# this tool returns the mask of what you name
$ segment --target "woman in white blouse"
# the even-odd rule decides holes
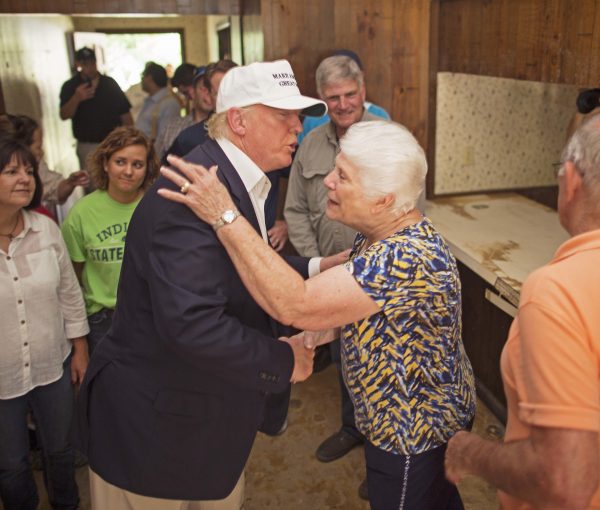
[[[72,384],[79,384],[84,376],[88,360],[86,337],[89,330],[82,295],[65,246],[56,224],[47,217],[32,211],[40,202],[42,190],[35,157],[24,145],[12,140],[2,140],[0,144],[0,435],[0,497],[5,509],[37,509],[38,497],[28,458],[29,449],[27,414],[33,412],[41,444],[46,487],[52,508],[77,509],[79,499],[74,470],[74,455],[68,439],[74,404]]]

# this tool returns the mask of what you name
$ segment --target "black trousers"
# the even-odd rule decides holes
[[[368,494],[372,510],[464,510],[461,498],[456,487],[446,480],[444,470],[444,460],[446,444],[429,451],[415,455],[400,455],[386,452],[365,441],[365,452],[367,471]]]

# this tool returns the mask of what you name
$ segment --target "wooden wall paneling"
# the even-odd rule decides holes
[[[464,24],[465,28],[464,33],[458,34],[463,42],[466,51],[463,55],[464,65],[469,66],[475,66],[474,70],[478,71],[477,67],[481,61],[481,55],[483,47],[481,43],[482,38],[486,36],[489,32],[483,28],[488,27],[483,18],[484,2],[469,2],[464,15]],[[476,44],[470,43],[471,38],[479,42]]]
[[[588,73],[586,80],[585,85],[594,86],[600,85],[600,5],[595,7],[593,31],[591,38],[591,44],[590,61],[587,65]]]
[[[580,84],[586,84],[589,80],[589,66],[585,64],[591,63],[592,47],[592,35],[593,37],[596,4],[589,2],[576,2],[570,7],[564,28],[565,36],[564,41],[561,76],[572,77],[571,81]]]
[[[299,71],[302,75],[302,90],[303,92],[316,97],[318,95],[315,78],[316,73],[316,69],[323,58],[327,57],[336,47],[336,31],[331,28],[334,24],[334,20],[336,15],[336,6],[334,2],[307,1],[304,8],[303,49],[298,56],[302,61],[302,66]],[[316,27],[316,30],[307,29],[307,27]]]
[[[289,1],[286,13],[286,20],[281,29],[287,32],[287,43],[283,45],[287,48],[285,56],[291,63],[300,89],[304,91],[314,91],[314,80],[310,80],[311,71],[314,73],[313,69],[315,57],[310,50],[308,40],[318,35],[322,28],[322,22],[321,18],[311,19],[307,18],[307,9],[311,10],[311,16],[316,10],[315,0],[308,0],[304,2],[299,2]],[[312,31],[306,29],[311,26],[315,27]]]
[[[561,76],[563,41],[565,24],[564,20],[568,13],[565,10],[565,2],[558,0],[548,0],[545,5],[544,20],[546,20],[544,28],[545,39],[544,41],[543,58],[540,81],[557,82],[561,82],[562,74]]]
[[[480,55],[489,55],[491,58],[480,58],[478,63],[472,63],[474,72],[472,74],[479,74],[488,75],[492,74],[500,59],[510,60],[511,56],[505,51],[500,51],[504,46],[501,42],[509,39],[510,26],[512,22],[511,18],[502,11],[508,11],[508,5],[504,2],[486,2],[482,7],[482,18],[487,21],[481,28],[479,32],[480,37],[478,41],[481,48]],[[448,51],[444,46],[440,51]],[[497,20],[493,23],[489,20]],[[445,20],[439,22],[444,24]]]
[[[284,39],[283,36],[284,29],[282,20],[286,7],[282,2],[270,0],[261,0],[261,14],[263,22],[263,26],[265,41],[265,60],[271,61],[281,57],[287,54],[287,46],[283,48]]]
[[[314,76],[318,63],[334,49],[336,44],[336,12],[334,0],[307,0],[303,2],[298,2],[291,0],[262,0],[261,4],[264,33],[265,60],[272,60],[280,58],[285,58],[289,60],[295,73],[300,89],[305,93],[315,95],[316,91]]]
[[[432,0],[431,3],[429,17],[429,68],[428,89],[427,96],[428,100],[427,113],[427,145],[423,148],[426,150],[428,165],[428,171],[426,177],[426,197],[429,198],[434,196],[435,174],[435,121],[437,113],[437,71],[439,67],[439,45],[440,41],[439,32],[439,17],[440,7],[439,0]]]
[[[431,3],[411,0],[403,0],[395,3],[396,13],[394,17],[393,32],[394,36],[393,41],[393,99],[392,112],[394,119],[406,126],[416,137],[426,150],[428,145],[427,134],[429,95],[429,47],[430,11]]]
[[[543,10],[541,4],[533,2],[523,2],[519,3],[513,2],[516,5],[511,5],[511,9],[514,21],[515,30],[514,39],[514,54],[512,59],[514,63],[511,69],[506,69],[505,74],[511,74],[519,79],[530,80],[534,80],[539,74],[538,64],[539,60],[537,57],[543,50],[543,33],[542,26],[539,20],[543,18]]]
[[[215,14],[228,14],[235,15],[239,14],[239,0],[120,0],[116,6],[114,0],[55,0],[51,2],[46,0],[0,0],[0,12],[13,13],[59,13],[63,14],[118,13],[147,13],[202,14],[206,15]]]
[[[393,116],[392,108],[393,72],[393,53],[392,44],[394,35],[393,14],[393,4],[387,0],[368,0],[357,5],[354,22],[357,32],[354,41],[340,42],[338,47],[351,49],[359,55],[363,64],[368,100],[383,107]],[[352,30],[346,28],[344,32],[349,32],[352,37]]]

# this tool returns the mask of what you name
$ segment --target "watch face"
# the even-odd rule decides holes
[[[222,218],[224,222],[229,224],[233,222],[236,217],[236,216],[235,212],[231,210],[228,210],[223,213]]]

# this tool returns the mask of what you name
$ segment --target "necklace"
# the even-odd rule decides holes
[[[6,234],[0,233],[0,236],[5,237],[7,237],[9,240],[10,241],[15,238],[14,233],[18,226],[20,218],[20,214],[17,214],[17,217],[14,225],[12,229],[9,234]]]

